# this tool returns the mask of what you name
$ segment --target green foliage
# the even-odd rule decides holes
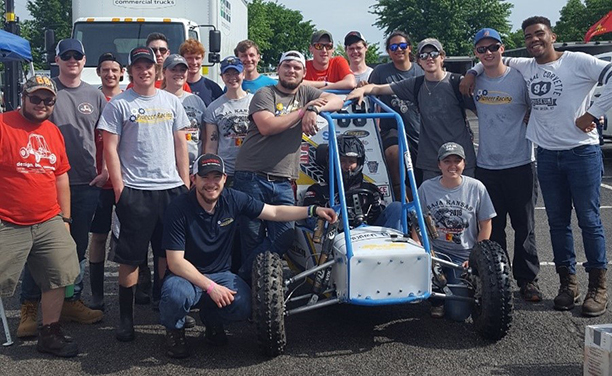
[[[524,42],[524,35],[523,30],[519,29],[515,31],[510,33],[504,40],[504,42],[506,49],[512,49],[517,48],[524,47],[525,43]]]
[[[612,0],[587,0],[583,3],[581,0],[568,0],[567,4],[560,11],[560,18],[554,27],[554,31],[557,35],[557,42],[582,41],[588,29],[605,15],[612,9]],[[609,33],[594,37],[593,36],[592,41],[603,40],[612,40],[612,33]]]
[[[248,4],[248,17],[249,27],[248,32],[249,38],[259,45],[262,56],[262,66],[276,66],[282,53],[289,50],[296,50],[307,53],[310,37],[314,31],[314,27],[310,20],[304,21],[300,11],[291,10],[282,5],[271,1],[255,0]]]
[[[510,34],[510,25],[509,21],[510,11],[513,5],[503,0],[379,0],[370,11],[378,17],[375,25],[383,29],[387,35],[396,30],[401,30],[409,33],[415,44],[426,37],[435,37],[441,41],[448,55],[469,55],[473,48],[472,41],[476,32],[483,27],[490,27],[496,29],[504,36]]]
[[[366,53],[366,65],[373,66],[379,63],[380,55],[379,46],[376,44],[370,44],[366,41],[367,46],[368,44],[368,49]],[[336,47],[333,56],[343,56],[348,62],[349,60],[347,54],[344,47],[341,43],[338,43]]]

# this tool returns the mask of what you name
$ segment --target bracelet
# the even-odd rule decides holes
[[[216,287],[216,283],[213,281],[211,281],[211,283],[207,289],[206,292],[209,296],[210,294],[214,289]]]
[[[310,205],[307,210],[308,216],[308,218],[318,217],[318,215],[316,213],[316,209],[319,207],[316,205]]]
[[[303,108],[301,108],[298,113],[300,119],[303,118],[305,111]]]

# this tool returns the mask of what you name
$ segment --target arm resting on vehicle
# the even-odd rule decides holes
[[[487,240],[490,238],[492,230],[492,220],[490,219],[485,219],[487,220],[479,221],[479,231],[477,239],[478,242],[483,240]]]

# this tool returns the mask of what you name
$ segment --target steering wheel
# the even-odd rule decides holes
[[[376,199],[374,193],[370,190],[363,188],[356,188],[345,191],[346,202],[349,225],[352,227],[357,227],[366,221],[366,214],[371,205],[375,202]]]

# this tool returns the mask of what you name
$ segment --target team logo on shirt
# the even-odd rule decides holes
[[[219,221],[218,220],[218,224],[220,227],[224,227],[230,225],[235,220],[232,218],[226,218]]]
[[[476,95],[474,97],[477,102],[490,105],[508,104],[512,102],[512,96],[507,93],[502,92],[498,91],[490,91],[481,89],[477,91]]]
[[[28,159],[34,156],[35,164],[28,162],[18,162],[16,165],[18,171],[22,173],[45,173],[45,168],[52,171],[56,170],[54,166],[41,166],[39,163],[44,159],[49,160],[49,164],[52,165],[56,164],[57,159],[56,155],[51,152],[45,139],[42,135],[31,133],[29,136],[27,145],[20,148],[19,153],[22,159]]]
[[[78,111],[83,114],[88,115],[93,113],[93,109],[94,107],[89,103],[85,102],[78,105]]]
[[[163,109],[153,108],[146,109],[142,108],[132,109],[129,121],[133,123],[148,124],[153,124],[165,121],[173,120],[174,116],[172,112]]]

